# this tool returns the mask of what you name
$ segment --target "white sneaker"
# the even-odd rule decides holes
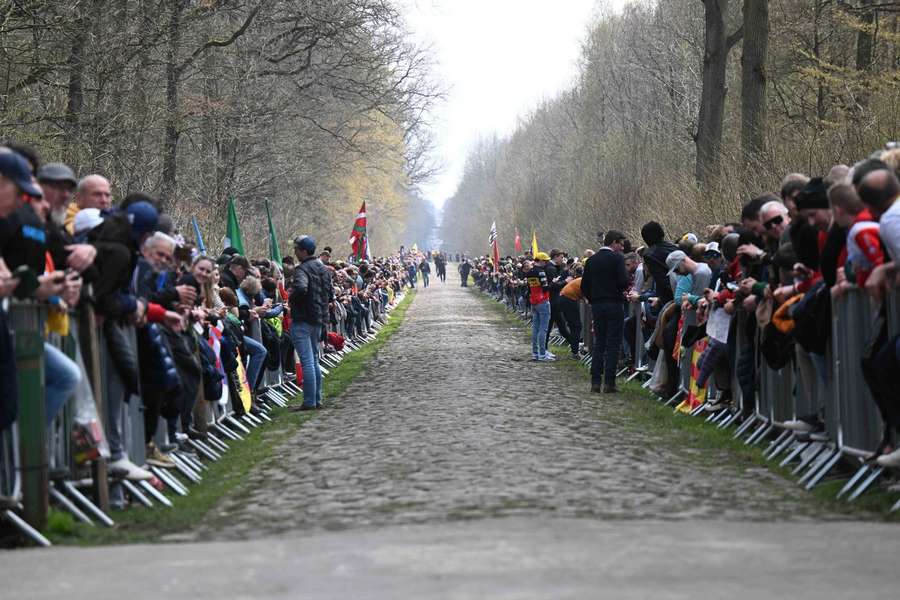
[[[123,458],[107,464],[110,472],[131,481],[140,481],[153,479],[154,475],[149,471],[137,466],[127,458]]]
[[[555,359],[557,358],[555,354],[554,354],[548,350],[547,350],[545,354],[545,356],[551,358],[551,359]]]
[[[880,466],[889,467],[900,467],[900,448],[891,453],[882,455],[877,458],[876,461]]]
[[[795,420],[790,420],[785,422],[783,426],[787,429],[798,432],[803,433],[808,433],[814,431],[815,427],[813,425],[802,420],[797,419]]]
[[[548,353],[544,356],[539,358],[538,361],[543,362],[555,362],[557,358],[553,355],[549,353]]]

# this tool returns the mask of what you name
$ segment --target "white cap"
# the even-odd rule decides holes
[[[96,208],[86,208],[79,211],[75,216],[73,228],[76,235],[89,231],[101,224],[104,220],[100,213],[100,209]]]

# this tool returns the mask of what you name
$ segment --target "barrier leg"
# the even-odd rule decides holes
[[[798,456],[802,455],[803,452],[810,446],[811,442],[799,442],[792,452],[790,452],[779,464],[780,467],[784,467],[792,461]]]
[[[5,510],[1,514],[15,527],[24,535],[39,545],[45,547],[49,547],[52,545],[50,541],[27,523],[27,522],[19,517],[16,513],[11,510]]]
[[[819,443],[811,444],[812,448],[809,449],[813,450],[804,458],[802,456],[800,464],[790,473],[795,475],[807,468],[811,463],[817,459],[826,448],[824,444]]]
[[[863,464],[854,475],[843,487],[837,494],[836,499],[840,499],[845,494],[851,490],[869,471],[871,466]]]
[[[871,473],[853,493],[848,499],[848,502],[852,502],[856,499],[867,489],[872,485],[884,471],[884,467],[876,467]]]
[[[52,483],[48,489],[50,499],[59,505],[65,510],[72,514],[75,518],[84,523],[89,525],[94,526],[94,522],[67,497],[63,495]]]
[[[893,506],[890,510],[890,512],[895,512],[899,510],[900,510],[900,500],[898,500]]]
[[[64,491],[78,504],[86,511],[92,515],[104,525],[108,527],[112,527],[116,524],[107,514],[89,500],[72,482],[64,481],[62,484]]]
[[[809,491],[818,484],[837,463],[840,459],[842,455],[839,450],[835,450],[831,457],[826,461],[822,467],[815,471],[815,473],[806,483],[804,487],[805,491]]]

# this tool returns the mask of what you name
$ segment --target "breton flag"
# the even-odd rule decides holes
[[[489,243],[492,247],[493,261],[494,273],[499,271],[500,254],[496,224],[497,223],[493,221],[489,236]]]
[[[361,206],[353,227],[349,241],[352,246],[352,258],[357,262],[369,258],[367,234],[366,230],[367,226],[366,207],[365,200]]]
[[[522,244],[519,232],[517,226],[515,229],[515,234],[514,249],[517,255],[522,254]]]

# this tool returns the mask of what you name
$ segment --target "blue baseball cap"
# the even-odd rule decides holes
[[[0,174],[13,181],[22,192],[30,196],[39,198],[43,196],[41,189],[34,183],[31,171],[26,160],[20,155],[7,148],[0,148]]]
[[[310,254],[315,253],[316,247],[316,243],[315,239],[310,236],[306,235],[301,235],[294,239],[294,244],[295,248],[301,249],[305,251]]]
[[[145,201],[139,201],[128,206],[125,210],[132,227],[133,232],[138,235],[155,231],[157,227],[159,218],[159,213],[153,205]]]

